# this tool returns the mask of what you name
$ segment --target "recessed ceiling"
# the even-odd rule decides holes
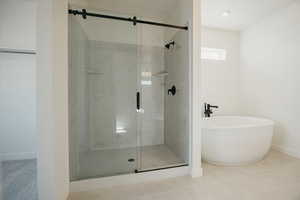
[[[242,30],[253,24],[257,22],[264,17],[269,15],[279,9],[285,7],[295,0],[202,0],[202,24],[205,26],[233,30]],[[229,15],[223,13],[228,12],[229,10]]]
[[[70,0],[71,5],[79,6],[83,7],[101,9],[113,11],[124,14],[133,15],[154,19],[159,19],[163,20],[170,16],[174,8],[177,4],[178,0]]]

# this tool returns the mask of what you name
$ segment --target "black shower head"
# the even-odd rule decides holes
[[[173,45],[175,45],[175,41],[172,41],[170,42],[164,46],[168,49],[170,49],[171,45],[175,46]]]

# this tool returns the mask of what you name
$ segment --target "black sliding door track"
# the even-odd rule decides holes
[[[93,13],[90,13],[85,10],[87,9],[82,9],[82,11],[69,9],[69,14],[77,15],[81,15],[85,20],[87,17],[88,16],[102,18],[117,20],[125,21],[134,23],[133,24],[133,25],[137,25],[138,23],[151,25],[158,26],[173,28],[177,29],[188,30],[188,26],[180,26],[169,24],[161,23],[157,22],[140,20],[135,16],[131,18],[120,17],[116,16]]]
[[[188,164],[181,164],[183,165],[178,165],[166,167],[152,169],[144,170],[135,170],[135,173],[141,173],[155,171],[167,169],[177,168],[182,167],[188,166]]]

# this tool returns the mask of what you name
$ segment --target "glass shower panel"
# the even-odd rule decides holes
[[[156,27],[143,25],[140,31],[142,35],[139,50],[139,67],[141,71],[140,76],[140,85],[142,104],[142,111],[139,115],[139,126],[140,156],[138,169],[141,171],[155,170],[156,169],[181,166],[187,165],[189,152],[189,71],[188,42],[188,31],[174,31],[167,28]],[[164,40],[165,35],[173,35],[169,40]],[[176,93],[172,94],[172,87],[176,88]]]
[[[77,180],[98,177],[112,176],[120,174],[133,173],[137,168],[137,120],[136,103],[137,81],[137,31],[136,27],[129,23],[108,19],[89,17],[85,20],[78,16],[70,16],[70,25],[69,29],[70,39],[70,67],[69,71],[70,87],[69,95],[70,99],[70,162],[71,180]],[[120,14],[114,14],[100,11],[100,13],[120,16]]]

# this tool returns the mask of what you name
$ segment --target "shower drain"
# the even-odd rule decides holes
[[[136,160],[134,158],[130,158],[129,160],[128,158],[128,162],[134,162]]]

